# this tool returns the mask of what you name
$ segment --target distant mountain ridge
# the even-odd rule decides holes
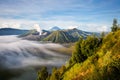
[[[72,29],[57,30],[53,31],[42,30],[42,35],[39,35],[39,31],[38,33],[35,29],[31,30],[22,30],[10,28],[3,28],[1,29],[0,30],[0,35],[19,35],[18,37],[29,40],[44,41],[46,41],[56,43],[67,43],[74,42],[78,41],[80,37],[84,38],[84,40],[87,36],[91,35],[95,34],[93,35],[99,36],[100,34],[98,33],[88,32],[77,29],[76,28]]]
[[[11,28],[1,28],[0,31],[0,35],[18,35],[23,34],[29,31],[30,30],[23,30]]]

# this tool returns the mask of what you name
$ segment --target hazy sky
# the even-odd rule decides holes
[[[61,28],[70,28],[77,27],[82,30],[89,31],[108,31],[110,28],[111,27],[113,18],[117,18],[119,22],[120,18],[120,0],[0,0],[0,27],[9,27],[25,29],[29,29],[33,28],[34,25],[39,24],[42,29],[48,29],[54,26],[58,26]]]

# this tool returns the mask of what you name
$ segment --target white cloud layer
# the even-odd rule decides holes
[[[62,45],[50,43],[43,44],[43,43],[32,41],[25,40],[18,38],[15,36],[0,36],[0,63],[1,67],[8,68],[21,68],[29,66],[39,66],[37,65],[42,66],[48,65],[55,66],[59,66],[65,63],[65,62],[68,58],[69,56],[61,54],[58,51],[57,53],[51,50],[55,49],[64,48]]]
[[[61,27],[59,28],[63,29],[67,29],[78,28],[85,31],[97,32],[108,31],[110,30],[109,24],[101,24],[103,25],[99,24],[89,23],[83,23],[74,21],[66,20],[68,21],[56,20],[49,20],[41,21],[37,20],[39,21],[26,20],[20,19],[22,20],[8,19],[0,19],[0,28],[10,28],[25,29],[37,29],[38,31],[42,31],[41,30],[40,28],[48,30],[52,27],[55,26]]]

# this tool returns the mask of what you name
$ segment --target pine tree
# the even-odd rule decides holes
[[[47,69],[46,67],[41,67],[43,68],[39,71],[38,72],[38,76],[37,80],[46,80],[48,78],[48,74]]]
[[[118,30],[119,29],[117,21],[117,19],[114,19],[113,22],[113,26],[111,27],[111,31],[114,32]]]

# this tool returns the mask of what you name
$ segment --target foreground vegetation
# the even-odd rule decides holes
[[[93,35],[94,36],[88,36],[86,40],[85,40],[81,38],[80,39],[76,44],[75,49],[73,52],[72,56],[66,65],[61,67],[62,68],[56,69],[58,68],[53,68],[52,73],[53,74],[50,74],[47,72],[47,68],[43,67],[44,68],[39,71],[38,72],[38,76],[37,80],[120,80],[120,31],[118,26],[115,20],[114,18],[112,29],[112,32],[111,32],[107,35],[102,34],[99,38]]]

